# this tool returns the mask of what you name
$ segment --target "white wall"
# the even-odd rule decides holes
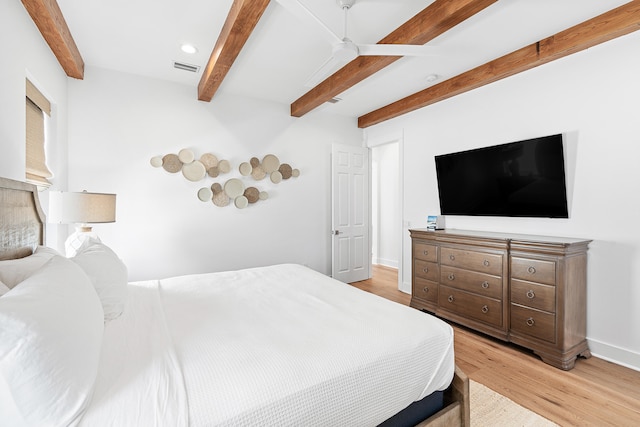
[[[398,268],[400,249],[400,237],[398,233],[401,224],[400,213],[399,172],[399,142],[393,142],[371,148],[372,166],[372,217],[373,263]]]
[[[138,280],[288,262],[306,264],[322,273],[330,273],[330,157],[331,143],[362,145],[362,136],[354,120],[332,116],[318,112],[297,120],[289,116],[289,106],[218,94],[210,104],[196,100],[196,88],[102,69],[87,68],[85,80],[69,84],[69,189],[117,193],[117,223],[96,225],[93,229],[122,257],[128,266],[131,280]],[[239,177],[238,165],[254,156],[261,158],[270,152],[300,170],[302,175],[276,185],[267,180],[246,182],[270,193],[269,199],[242,210],[229,206],[222,208],[198,201],[197,190],[216,182],[223,184],[228,178]],[[195,183],[186,180],[180,173],[174,174],[152,167],[148,161],[153,156],[179,152],[183,148],[191,148],[198,157],[207,151],[231,161],[233,173]]]
[[[434,155],[487,146],[557,133],[564,133],[570,219],[529,219],[482,217],[446,217],[446,228],[470,229],[577,237],[593,239],[588,255],[588,338],[594,354],[640,369],[640,228],[638,224],[640,201],[637,188],[640,181],[640,123],[637,104],[640,96],[640,57],[637,53],[640,42],[640,31],[408,114],[368,129],[367,139],[380,139],[382,135],[404,133],[404,221],[414,227],[425,227],[426,214],[439,212]],[[404,232],[403,281],[410,283],[410,239]]]

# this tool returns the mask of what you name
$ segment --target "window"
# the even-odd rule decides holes
[[[51,111],[51,107],[50,103],[44,95],[28,80],[26,80],[26,181],[41,186],[50,186],[51,182],[47,180],[53,176],[46,164],[45,145],[45,114],[50,117]]]

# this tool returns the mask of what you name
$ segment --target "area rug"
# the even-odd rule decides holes
[[[537,427],[558,426],[556,424],[514,402],[508,398],[497,393],[485,386],[470,379],[470,415],[471,427],[497,427],[501,426],[510,427]]]

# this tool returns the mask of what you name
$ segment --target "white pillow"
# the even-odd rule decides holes
[[[127,293],[128,272],[126,266],[110,248],[98,240],[94,239],[89,239],[84,242],[77,252],[77,255],[71,259],[82,268],[90,279],[99,297],[103,307],[105,322],[119,317],[122,313],[124,309]]]
[[[43,246],[38,246],[32,255],[22,258],[11,260],[4,260],[0,261],[0,279],[10,290],[24,280],[41,267],[54,256],[61,255],[53,249]]]
[[[101,304],[87,276],[77,265],[62,256],[54,256],[49,262],[0,299],[0,405],[3,425],[18,426],[65,426],[76,422],[82,415],[91,397],[98,368],[104,324]]]
[[[0,283],[0,296],[2,296],[10,290],[1,280]]]

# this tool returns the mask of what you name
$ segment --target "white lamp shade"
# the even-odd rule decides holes
[[[116,194],[77,192],[70,192],[50,191],[48,223],[75,223],[79,224],[115,222]]]

